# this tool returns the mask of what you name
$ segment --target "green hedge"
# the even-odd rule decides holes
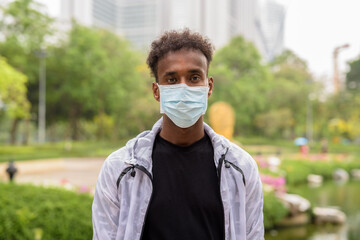
[[[21,185],[0,183],[0,240],[43,239],[64,239],[68,240],[73,239],[92,239],[92,233],[91,210],[92,201],[92,197],[86,194],[79,194],[65,190],[56,188],[46,188],[29,185]]]
[[[62,189],[37,187],[32,185],[21,185],[0,183],[0,240],[11,240],[15,239],[20,240],[36,239],[36,235],[41,235],[41,240],[54,239],[64,239],[68,240],[75,239],[92,239],[92,234],[91,211],[92,197],[86,194],[79,194]],[[268,193],[264,193],[264,223],[266,228],[270,229],[288,213],[287,209],[283,205],[275,196],[273,192]]]
[[[270,229],[272,228],[280,221],[286,216],[287,216],[289,211],[288,210],[280,200],[275,196],[274,192],[264,192],[264,202],[263,206],[264,222],[265,229]]]
[[[49,142],[44,144],[39,145],[37,144],[24,146],[20,146],[0,145],[0,162],[7,162],[10,160],[21,161],[25,160],[42,159],[61,158],[78,157],[98,157],[105,158],[112,152],[118,149],[123,146],[126,142],[126,140],[117,141],[109,142],[105,141],[89,142],[59,142],[53,143]]]
[[[343,169],[350,173],[351,169],[360,169],[360,161],[358,160],[349,162],[327,161],[319,161],[297,160],[284,160],[281,167],[286,173],[286,181],[288,185],[297,185],[307,183],[307,176],[310,174],[314,174],[323,176],[324,180],[332,179],[332,175],[335,170],[339,168]]]

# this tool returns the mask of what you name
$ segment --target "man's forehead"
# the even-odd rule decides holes
[[[179,49],[181,50],[173,51],[169,52],[166,54],[160,59],[158,63],[158,67],[168,67],[172,65],[178,65],[176,64],[185,65],[196,65],[201,68],[202,67],[207,68],[207,60],[205,56],[200,50],[194,49]]]
[[[164,58],[171,57],[175,55],[192,55],[196,56],[200,58],[204,58],[206,61],[206,57],[201,50],[193,48],[183,48],[176,50],[172,50],[163,55],[163,56],[160,60]]]

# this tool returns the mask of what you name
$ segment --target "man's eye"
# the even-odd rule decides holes
[[[200,80],[201,79],[200,76],[192,76],[191,79],[192,82],[195,82]]]
[[[176,79],[174,78],[170,78],[166,81],[169,83],[175,83],[176,81]]]

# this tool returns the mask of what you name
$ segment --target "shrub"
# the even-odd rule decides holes
[[[272,228],[288,214],[288,210],[280,200],[275,196],[274,192],[264,192],[264,203],[263,207],[264,219],[264,223],[265,229],[270,229]]]
[[[326,180],[332,179],[332,174],[336,169],[341,168],[349,172],[353,169],[360,168],[360,161],[353,161],[349,162],[343,161],[344,162],[334,161],[317,161],[295,160],[284,160],[281,167],[286,173],[286,182],[290,185],[296,185],[300,184],[307,183],[307,176],[310,174],[315,174],[323,176],[325,181]]]
[[[92,239],[91,211],[92,197],[85,194],[79,194],[62,189],[37,187],[30,185],[26,185],[8,184],[0,183],[0,238],[4,240],[19,239]]]

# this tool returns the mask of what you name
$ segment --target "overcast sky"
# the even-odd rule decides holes
[[[325,75],[331,78],[333,69],[332,53],[335,47],[348,43],[350,47],[342,51],[339,56],[339,63],[340,71],[347,72],[347,67],[346,62],[360,56],[360,0],[277,0],[286,6],[287,11],[285,27],[285,46],[307,61],[310,69],[316,76]],[[60,0],[38,0],[47,5],[51,15],[55,16],[59,15],[60,9]]]
[[[332,76],[333,67],[332,55],[335,47],[348,43],[350,47],[342,51],[339,55],[339,66],[341,71],[347,71],[346,61],[352,60],[360,55],[360,0],[289,0],[287,4],[287,12],[285,32],[285,41],[286,47],[291,49],[308,62],[311,71],[317,75],[325,75]]]

